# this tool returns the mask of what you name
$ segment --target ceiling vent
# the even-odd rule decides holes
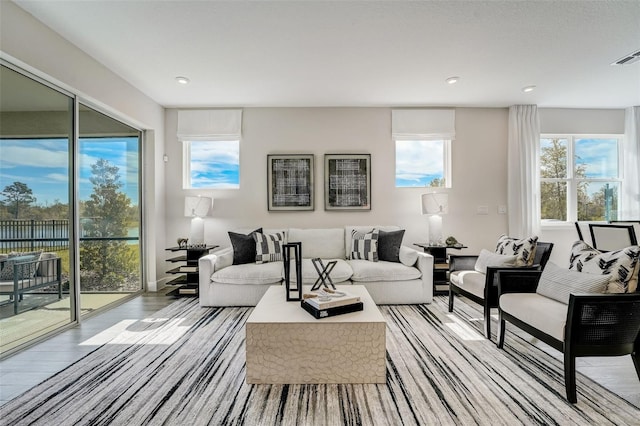
[[[626,65],[634,63],[640,61],[640,50],[634,52],[624,56],[613,63],[610,65]]]

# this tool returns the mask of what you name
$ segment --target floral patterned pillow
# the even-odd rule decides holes
[[[571,251],[569,269],[595,274],[611,275],[604,293],[628,293],[635,292],[637,288],[640,251],[640,246],[632,246],[619,250],[608,252],[602,252],[592,247],[583,241],[576,241],[573,245]]]
[[[534,236],[523,239],[517,239],[502,235],[498,240],[495,252],[498,254],[512,256],[516,255],[516,266],[528,266],[533,264],[538,237]]]

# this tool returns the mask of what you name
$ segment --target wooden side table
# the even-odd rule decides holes
[[[447,245],[439,246],[430,245],[429,243],[414,243],[415,246],[422,248],[424,252],[430,254],[434,257],[433,270],[433,295],[448,293],[449,285],[449,268],[447,250],[452,249],[459,250],[468,247],[466,246],[451,246]]]

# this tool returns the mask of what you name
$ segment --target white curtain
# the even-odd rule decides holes
[[[625,109],[625,129],[623,153],[624,153],[624,176],[622,185],[621,211],[618,216],[619,220],[640,220],[640,118],[640,106],[636,106]]]
[[[455,109],[399,109],[397,110],[392,110],[392,136],[393,140],[455,140]]]
[[[177,135],[178,141],[232,141],[241,139],[242,119],[242,110],[238,109],[232,110],[178,110],[178,116]]]
[[[509,208],[508,221],[510,236],[522,238],[540,234],[540,229],[539,160],[540,123],[537,105],[516,105],[509,108],[508,163],[508,204]]]

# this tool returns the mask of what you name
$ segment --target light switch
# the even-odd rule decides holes
[[[503,205],[499,205],[498,208],[498,214],[507,214],[507,206]]]
[[[489,214],[489,210],[488,206],[484,205],[481,205],[477,206],[477,211],[476,211],[478,215],[487,215]]]

